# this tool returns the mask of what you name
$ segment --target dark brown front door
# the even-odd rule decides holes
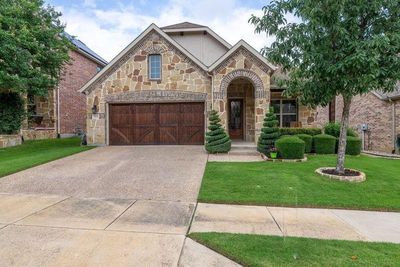
[[[204,103],[163,103],[161,104],[116,104],[110,105],[109,114],[110,121],[109,140],[110,145],[152,145],[156,144],[165,145],[172,145],[183,144],[192,145],[196,144],[201,145],[204,143]]]
[[[233,139],[239,139],[243,140],[243,100],[241,99],[231,99],[227,102],[229,103],[229,134],[232,140]]]

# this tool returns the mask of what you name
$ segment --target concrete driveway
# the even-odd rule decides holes
[[[143,146],[117,147],[101,147],[20,172],[0,179],[0,192],[7,193],[25,193],[63,195],[78,197],[117,198],[159,200],[195,202],[199,189],[207,158],[202,146]]]
[[[209,266],[237,266],[235,263],[185,237],[190,225],[196,205],[196,201],[207,158],[202,146],[147,146],[145,147],[104,147],[95,149],[20,172],[0,179],[0,258],[1,266],[204,266],[204,261]]]

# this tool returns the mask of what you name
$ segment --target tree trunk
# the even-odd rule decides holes
[[[343,108],[341,120],[341,126],[339,139],[338,150],[337,158],[336,171],[339,174],[344,174],[345,172],[345,165],[344,167],[345,160],[345,155],[347,139],[347,131],[349,123],[349,114],[351,103],[352,98],[343,96]]]

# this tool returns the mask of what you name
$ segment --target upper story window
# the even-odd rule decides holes
[[[157,54],[151,54],[153,55],[149,55],[149,60],[148,65],[149,71],[149,79],[152,80],[161,80],[161,55]]]

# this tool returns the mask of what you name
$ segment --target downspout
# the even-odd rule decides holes
[[[56,89],[57,99],[57,110],[56,108],[57,116],[57,123],[56,128],[57,138],[60,138],[60,119],[61,121],[60,114],[60,88],[58,84]]]
[[[393,148],[392,153],[394,154],[396,151],[396,118],[396,113],[395,102],[390,99],[389,97],[389,102],[391,103],[392,107],[392,136]]]

